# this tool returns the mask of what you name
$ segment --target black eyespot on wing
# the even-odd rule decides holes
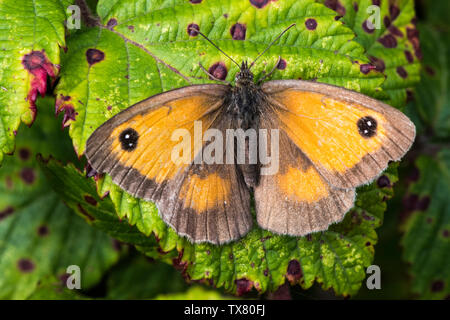
[[[373,118],[369,116],[365,116],[367,117],[360,118],[357,123],[358,130],[361,136],[368,138],[372,137],[376,135],[377,125],[377,121]]]
[[[122,149],[126,151],[130,151],[134,150],[137,146],[139,136],[135,129],[129,128],[121,132],[120,137],[119,135],[119,140],[121,144]]]

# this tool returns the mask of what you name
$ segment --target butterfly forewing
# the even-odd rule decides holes
[[[204,132],[214,124],[215,129],[223,125],[223,102],[229,88],[222,85],[203,85],[183,88],[163,93],[143,101],[125,110],[100,126],[87,141],[86,154],[88,161],[96,171],[108,173],[116,184],[134,196],[155,202],[163,220],[181,234],[196,242],[208,241],[214,243],[223,243],[239,238],[249,230],[251,223],[249,193],[234,165],[195,165],[194,160],[201,148],[196,148],[196,144],[203,145],[202,136],[196,136],[195,129]],[[173,158],[174,150],[180,151],[182,156],[188,155],[188,158]]]
[[[410,148],[415,138],[415,128],[412,122],[401,112],[383,103],[358,93],[330,85],[296,80],[267,81],[261,88],[268,96],[274,115],[280,122],[280,127],[313,164],[318,171],[332,186],[340,188],[353,188],[371,181],[379,175],[386,168],[389,161],[399,160]]]

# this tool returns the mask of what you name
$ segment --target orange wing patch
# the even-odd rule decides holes
[[[313,163],[319,163],[327,170],[337,171],[342,173],[359,163],[364,156],[380,149],[386,136],[386,131],[384,127],[386,121],[383,115],[370,109],[364,109],[358,105],[332,99],[322,94],[310,92],[303,92],[290,90],[278,95],[276,99],[289,108],[289,112],[283,112],[279,114],[283,127],[293,142],[305,152]],[[377,121],[377,134],[369,139],[358,133],[357,122],[368,115]]]
[[[329,186],[318,173],[316,169],[311,166],[306,171],[302,171],[293,167],[289,167],[287,172],[284,174],[279,174],[276,176],[278,188],[284,194],[293,201],[303,201],[311,204],[329,196]]]
[[[188,162],[182,163],[174,163],[171,158],[172,150],[179,144],[183,142],[188,144],[190,148],[190,159],[194,160],[194,155],[199,150],[194,150],[194,146],[201,145],[201,141],[194,144],[194,121],[201,121],[202,132],[209,128],[214,118],[211,114],[205,115],[211,106],[208,103],[208,97],[203,97],[197,96],[184,99],[176,100],[166,104],[157,109],[143,114],[139,114],[115,128],[112,133],[113,141],[111,145],[111,152],[115,155],[120,165],[127,167],[132,167],[148,178],[153,179],[157,184],[161,183],[167,179],[171,179],[181,170],[185,169],[189,164]],[[119,138],[123,131],[132,128],[137,132],[138,136],[137,144],[136,148],[130,151],[123,150],[121,142]],[[180,140],[172,141],[172,134],[179,129],[183,129],[187,130],[182,142]]]
[[[195,174],[189,177],[187,182],[182,185],[179,195],[184,204],[184,208],[194,209],[197,214],[203,213],[213,209],[217,209],[218,206],[223,207],[229,202],[231,188],[230,181],[222,178],[216,173],[213,173],[203,178]]]

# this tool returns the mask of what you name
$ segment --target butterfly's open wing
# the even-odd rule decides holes
[[[415,137],[415,126],[404,114],[392,107],[369,97],[352,91],[330,85],[297,80],[268,81],[261,88],[269,97],[269,102],[273,112],[279,120],[280,127],[311,162],[317,170],[332,186],[340,188],[353,188],[371,181],[375,178],[386,168],[389,161],[397,161],[410,149]]]
[[[223,243],[240,237],[250,229],[252,220],[249,205],[249,192],[234,165],[207,165],[201,166],[193,164],[196,155],[202,150],[202,133],[195,134],[194,131],[201,129],[203,133],[215,123],[221,123],[223,100],[229,90],[228,86],[211,84],[186,87],[159,94],[134,105],[108,120],[89,137],[86,147],[86,155],[90,164],[96,171],[108,173],[112,178],[113,182],[134,196],[155,202],[163,220],[181,234],[196,242],[208,241],[214,243]]]
[[[281,129],[277,140],[274,135],[268,133],[267,146],[261,146],[268,150],[272,149],[272,143],[278,143],[278,150],[279,170],[275,174],[261,175],[259,184],[255,189],[255,204],[258,224],[263,228],[277,233],[301,236],[314,232],[327,229],[330,224],[342,220],[345,214],[353,205],[355,197],[354,189],[340,189],[331,187],[300,149],[294,144],[285,131]],[[271,130],[280,128],[279,120],[268,108],[261,117],[260,128]],[[273,158],[276,154],[269,154]],[[269,166],[273,166],[272,162]]]

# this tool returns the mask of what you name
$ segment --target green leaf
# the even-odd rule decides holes
[[[416,33],[415,20],[414,0],[380,0],[379,11],[375,11],[373,0],[341,0],[336,2],[330,1],[318,0],[327,4],[344,17],[340,20],[355,32],[356,36],[355,40],[363,45],[373,65],[387,77],[382,87],[388,96],[385,102],[398,108],[403,107],[407,100],[408,92],[420,81],[420,61],[422,54],[419,45],[419,40]],[[367,19],[373,24],[373,28],[368,27]],[[379,12],[379,19],[374,19]]]
[[[178,292],[185,291],[187,286],[179,273],[172,267],[165,263],[154,261],[148,259],[141,255],[141,256],[125,261],[115,268],[112,271],[108,278],[107,285],[107,299],[151,299],[160,294],[172,294]]]
[[[253,70],[257,79],[274,67],[280,55],[286,62],[286,68],[273,73],[273,79],[311,79],[341,86],[379,97],[385,76],[373,70],[367,73],[362,72],[361,65],[370,63],[363,46],[353,40],[356,33],[335,19],[336,13],[313,0],[270,2],[261,10],[248,1],[232,0],[226,3],[216,0],[196,4],[186,1],[155,1],[147,2],[131,1],[99,1],[97,8],[100,19],[97,27],[74,34],[67,43],[68,49],[62,60],[61,80],[57,86],[58,108],[73,108],[76,112],[75,120],[68,121],[74,146],[79,155],[83,154],[87,138],[102,123],[120,111],[153,94],[193,83],[210,82],[199,66],[199,62],[208,69],[220,60],[227,68],[227,80],[232,80],[239,69],[200,36],[190,36],[186,30],[191,23],[197,23],[201,31],[237,61],[252,60],[283,30],[292,23],[298,23],[258,61]],[[397,180],[395,164],[389,168],[380,187],[374,184],[360,188],[355,208],[346,217],[342,223],[332,226],[328,231],[301,238],[278,236],[256,227],[243,239],[224,246],[216,246],[208,244],[194,245],[179,236],[161,220],[154,204],[133,198],[112,183],[109,176],[99,179],[96,186],[73,166],[62,166],[52,160],[42,166],[52,184],[70,207],[85,214],[90,223],[122,241],[133,244],[147,256],[172,262],[188,279],[203,280],[236,294],[246,293],[254,286],[259,292],[274,291],[288,279],[292,284],[300,283],[303,288],[309,288],[317,280],[324,289],[333,288],[338,295],[356,294],[365,276],[365,267],[371,264],[377,237],[374,229],[381,225],[386,206],[383,201],[392,195],[391,185]],[[245,26],[245,40],[233,40],[232,27],[237,23]],[[313,31],[306,27],[307,19],[314,19],[318,25]],[[83,199],[87,194],[99,203],[95,208]]]
[[[443,149],[433,157],[423,155],[416,160],[416,164],[420,178],[410,185],[405,199],[407,218],[403,226],[404,233],[402,243],[404,250],[404,259],[410,263],[410,272],[413,276],[412,285],[412,291],[425,299],[439,299],[448,298],[450,293],[450,237],[450,150]]]
[[[289,0],[278,3],[272,2],[262,9],[257,9],[249,1],[233,0],[226,2],[215,0],[194,4],[188,1],[157,1],[147,2],[131,1],[99,1],[98,10],[101,20],[98,27],[77,34],[68,40],[68,50],[63,59],[60,82],[57,87],[59,97],[70,97],[59,101],[58,108],[73,107],[78,114],[75,119],[70,121],[70,132],[75,148],[80,155],[84,153],[86,140],[94,130],[113,115],[135,103],[157,93],[193,83],[211,82],[200,68],[199,62],[207,69],[221,61],[227,68],[227,80],[233,80],[238,68],[200,36],[190,36],[186,30],[191,23],[197,24],[201,31],[238,62],[253,59],[282,31],[293,22],[298,24],[292,29],[261,58],[252,70],[257,78],[270,71],[277,62],[279,56],[286,61],[286,69],[274,72],[272,79],[312,79],[341,86],[373,95],[385,79],[376,71],[366,75],[361,72],[359,63],[367,63],[368,59],[363,53],[363,48],[353,40],[353,32],[334,19],[336,13],[313,0],[299,1]],[[245,27],[245,40],[232,40],[231,29],[237,22]],[[317,22],[316,30],[308,30],[305,23],[310,18]]]
[[[119,253],[113,247],[112,240],[103,233],[90,227],[64,205],[56,194],[49,186],[35,159],[37,152],[57,155],[63,159],[69,159],[74,154],[68,137],[64,135],[51,114],[54,99],[38,100],[42,113],[31,130],[25,128],[17,135],[17,151],[15,156],[7,157],[0,171],[0,275],[0,299],[24,299],[32,294],[42,279],[49,277],[63,281],[66,277],[66,268],[71,265],[78,265],[81,270],[81,285],[84,290],[91,287],[99,281],[103,273],[119,259]],[[55,142],[49,145],[50,140]]]
[[[421,131],[427,130],[424,134],[431,135],[436,139],[444,141],[450,137],[450,81],[449,64],[450,66],[449,53],[450,33],[440,32],[426,25],[421,25],[419,28],[421,33],[422,47],[424,54],[423,66],[421,74],[422,79],[420,83],[416,88],[414,96],[414,100],[408,107],[406,111],[408,115],[416,118],[416,122],[423,128]]]
[[[114,213],[114,196],[101,198],[96,193],[96,186],[73,166],[63,166],[50,159],[43,167],[53,186],[60,194],[68,205],[73,208],[80,208],[91,224],[103,230],[119,240],[136,245],[138,249],[151,257],[172,262],[190,280],[204,280],[217,287],[223,287],[226,291],[241,295],[254,287],[261,292],[274,291],[288,279],[292,284],[299,283],[304,288],[309,288],[317,280],[325,289],[333,288],[337,294],[347,295],[356,293],[365,277],[365,267],[371,264],[374,248],[377,238],[374,228],[381,225],[386,204],[384,200],[392,195],[392,189],[388,186],[378,187],[374,184],[358,188],[359,196],[354,210],[347,214],[343,222],[332,226],[328,231],[301,238],[275,235],[256,227],[241,240],[226,245],[218,246],[207,244],[194,245],[180,237],[160,219],[154,206],[127,196],[121,200],[121,206],[128,206],[131,198],[131,207],[140,210],[140,214],[145,220],[144,228],[137,223],[137,227],[130,226],[127,217],[120,220]],[[386,171],[383,179],[391,184],[396,181],[396,166],[392,166]],[[87,194],[98,201],[98,206],[80,205]],[[117,190],[118,194],[125,195]]]
[[[9,154],[13,152],[15,136],[21,122],[31,126],[36,114],[35,100],[38,94],[45,94],[46,88],[47,75],[54,78],[57,74],[60,61],[60,49],[65,46],[65,40],[64,21],[66,17],[66,8],[72,2],[67,0],[37,0],[33,1],[23,0],[2,0],[0,4],[0,30],[2,30],[2,37],[0,41],[0,165],[5,153]]]
[[[222,295],[215,291],[205,289],[199,286],[194,286],[190,288],[185,292],[181,293],[163,294],[158,295],[155,299],[158,300],[228,300],[231,298]]]
[[[40,280],[36,288],[32,294],[26,299],[29,300],[85,300],[89,298],[80,294],[75,290],[68,289],[61,281],[61,280],[51,276],[44,278]]]

